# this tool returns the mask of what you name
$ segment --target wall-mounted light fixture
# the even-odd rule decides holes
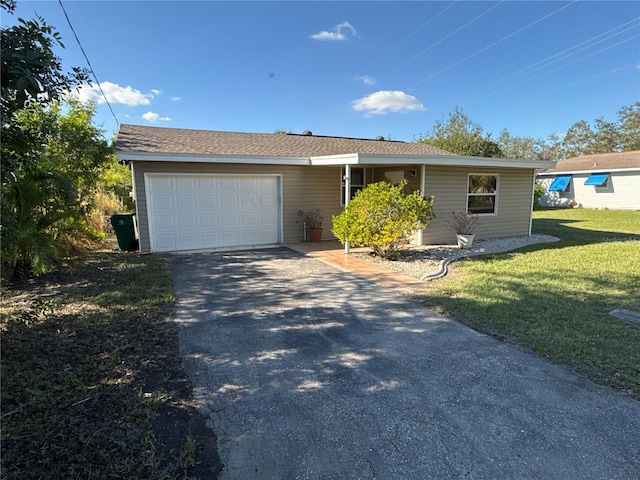
[[[411,169],[409,172],[410,176],[412,177],[416,177],[417,175],[417,169]]]

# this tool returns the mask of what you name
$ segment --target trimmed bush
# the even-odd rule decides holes
[[[403,192],[406,181],[394,186],[390,182],[384,181],[377,183],[370,184],[365,188],[358,192],[341,213],[332,217],[333,223],[332,233],[344,244],[348,241],[353,246],[367,246],[372,248],[375,254],[388,259],[397,258],[399,244],[415,231],[426,227],[434,216],[433,209],[433,197],[424,198],[418,190],[408,195]]]

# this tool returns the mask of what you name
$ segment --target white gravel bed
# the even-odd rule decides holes
[[[453,261],[468,257],[510,251],[534,244],[554,242],[559,241],[559,238],[549,235],[535,234],[530,236],[513,237],[474,241],[472,248],[462,249],[455,245],[433,245],[421,246],[405,245],[400,250],[402,257],[394,261],[386,260],[365,252],[351,253],[356,257],[423,280],[428,280],[444,276],[447,272],[447,265]]]

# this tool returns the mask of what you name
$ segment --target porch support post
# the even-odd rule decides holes
[[[345,208],[349,204],[351,187],[350,185],[351,169],[349,164],[345,164],[344,188]],[[350,252],[350,246],[348,238],[344,245],[344,253],[347,254]]]
[[[426,183],[426,165],[422,163],[420,173],[420,191],[422,196],[425,197]],[[417,237],[417,242],[420,247],[424,245],[423,233],[423,229],[419,229]]]

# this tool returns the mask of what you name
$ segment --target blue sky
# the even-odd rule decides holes
[[[282,2],[62,1],[67,13],[119,123],[219,130],[272,133],[277,130],[362,138],[388,137],[397,140],[413,141],[458,107],[495,136],[505,127],[514,135],[541,137],[563,132],[577,120],[616,119],[619,108],[640,101],[640,2],[634,1],[431,1]],[[19,0],[15,16],[2,12],[2,27],[39,14],[61,33],[66,49],[58,51],[65,68],[87,65],[58,2]],[[99,103],[96,120],[110,135],[118,125],[95,87],[81,91],[81,98],[93,98]]]

